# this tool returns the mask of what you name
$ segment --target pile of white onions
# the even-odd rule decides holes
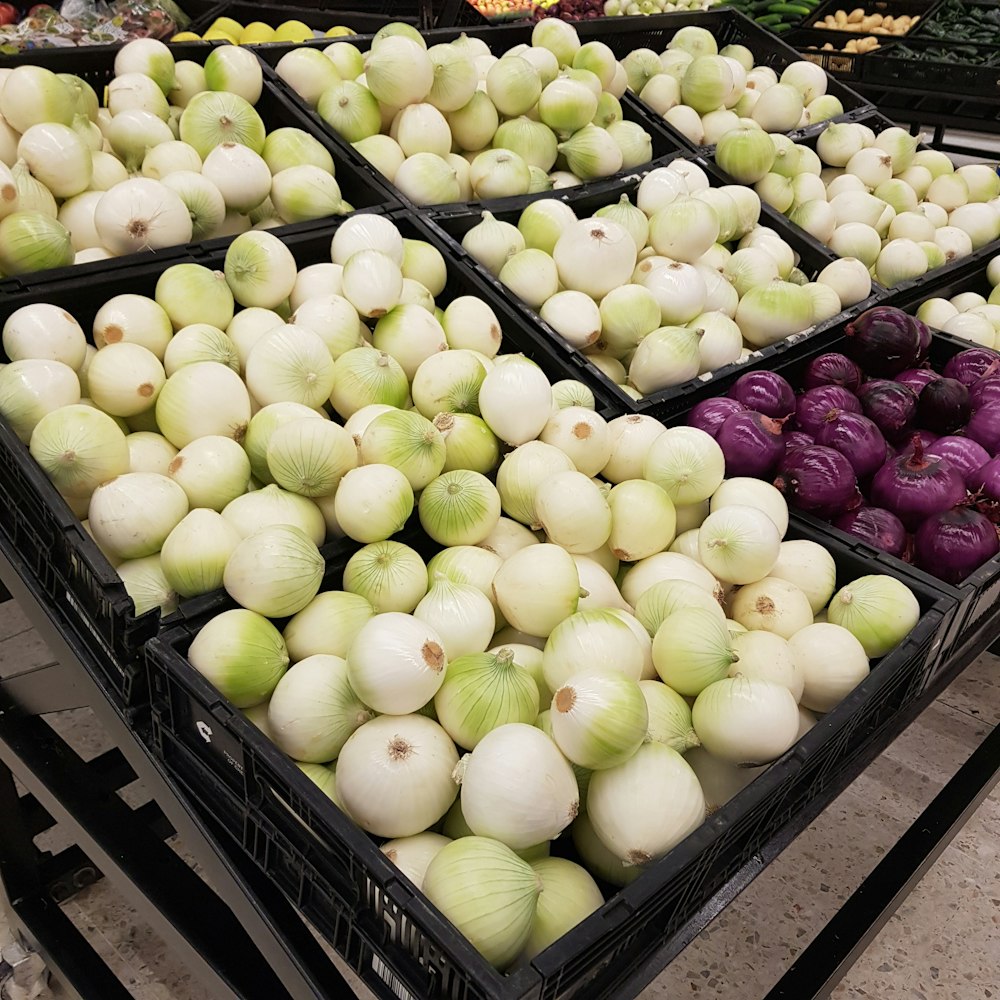
[[[536,200],[522,212],[516,226],[484,211],[481,221],[466,232],[461,244],[480,264],[537,312],[546,325],[629,395],[638,398],[748,359],[752,352],[809,329],[870,296],[871,280],[865,265],[848,259],[831,263],[817,275],[803,274],[791,246],[775,231],[760,224],[760,197],[750,188],[740,185],[711,186],[707,175],[694,161],[679,160],[647,172],[638,186],[589,218],[579,219],[570,204],[556,198]]]
[[[712,33],[704,27],[689,25],[677,30],[661,53],[646,47],[634,50],[621,59],[630,91],[674,128],[697,146],[713,146],[728,132],[739,127],[782,133],[843,116],[845,109],[838,97],[827,93],[828,78],[823,68],[807,60],[793,61],[779,73],[767,65],[755,65],[755,54],[743,44],[728,44],[721,48]]]
[[[917,316],[930,326],[974,343],[995,349],[1000,348],[1000,255],[992,259],[987,266],[986,279],[991,290],[988,297],[974,291],[959,292],[950,298],[935,297],[925,300],[917,310]]]
[[[583,44],[570,24],[538,24],[530,42],[493,55],[485,39],[466,36],[430,47],[413,27],[393,23],[377,33],[365,55],[349,43],[336,43],[325,50],[297,49],[282,57],[275,70],[322,119],[416,205],[425,205],[507,197],[572,186],[645,164],[652,159],[652,138],[638,123],[627,119],[619,100],[628,87],[627,73],[608,46],[596,40]]]
[[[353,211],[341,196],[332,155],[320,141],[299,128],[281,128],[269,133],[255,107],[263,88],[262,67],[250,50],[228,45],[210,52],[203,64],[185,60],[176,63],[168,47],[152,38],[128,42],[117,54],[105,108],[84,79],[34,66],[17,66],[0,81],[0,208],[0,273],[14,275],[264,229]]]
[[[813,146],[793,143],[785,135],[767,135],[751,129],[737,129],[720,138],[715,160],[737,180],[752,185],[761,198],[843,258],[861,261],[878,282],[889,288],[968,255],[1000,238],[1000,180],[993,165],[984,163],[956,167],[944,152],[918,148],[921,138],[896,125],[877,133],[862,122],[833,122],[820,133]]]
[[[837,581],[834,559],[814,541],[784,540],[789,511],[775,487],[750,479],[725,480],[721,449],[708,434],[689,428],[668,429],[650,416],[627,416],[606,423],[592,410],[568,405],[505,456],[491,485],[455,480],[461,497],[477,498],[445,528],[463,535],[426,561],[405,536],[369,542],[349,559],[338,590],[321,591],[286,623],[240,608],[209,621],[191,647],[189,659],[313,777],[348,816],[383,843],[383,850],[497,969],[527,961],[603,904],[597,882],[623,886],[688,835],[868,677],[870,658],[884,655],[908,635],[921,612],[911,592],[886,576]],[[550,843],[569,831],[581,863],[549,858]],[[516,366],[500,356],[492,373]],[[368,426],[399,412],[386,408]]]

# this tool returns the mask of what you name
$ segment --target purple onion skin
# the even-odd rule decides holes
[[[1000,371],[1000,354],[988,348],[979,347],[961,351],[948,360],[943,370],[943,376],[953,378],[967,386],[971,386],[982,378],[987,377],[987,372],[994,374]]]
[[[787,432],[784,436],[787,451],[796,448],[807,447],[814,444],[815,440],[812,435],[808,434],[803,431],[797,430]]]
[[[874,547],[898,558],[905,558],[909,541],[906,530],[895,514],[882,508],[864,506],[856,510],[841,515],[833,521],[834,527],[861,540]]]
[[[856,363],[844,355],[837,353],[827,353],[814,358],[807,367],[803,380],[803,384],[806,390],[826,385],[838,385],[852,392],[856,392],[864,378],[864,374]]]
[[[867,373],[874,376],[891,377],[907,369],[916,367],[926,354],[922,332],[915,323],[915,318],[896,308],[887,306],[878,306],[864,312],[844,329],[848,339],[846,353]]]
[[[741,403],[745,408],[775,419],[784,419],[795,412],[795,394],[793,388],[782,376],[770,371],[756,371],[746,373],[738,378],[728,392],[729,397]]]
[[[914,559],[916,565],[950,584],[958,584],[1000,551],[1000,540],[995,527],[987,517],[972,508],[958,507],[928,517],[916,532],[914,540]]]
[[[871,420],[860,414],[842,412],[833,419],[824,422],[816,436],[816,444],[834,449],[842,454],[850,463],[858,479],[865,479],[872,475],[885,463],[887,456],[887,444],[880,430]]]
[[[769,477],[785,452],[785,442],[782,435],[780,422],[756,412],[745,411],[728,417],[720,429],[716,438],[725,456],[727,476]]]
[[[945,460],[926,455],[920,447],[910,455],[902,455],[885,464],[873,477],[870,496],[873,505],[893,511],[908,530],[915,531],[924,520],[958,504],[966,495],[964,480],[957,470]]]
[[[976,410],[969,420],[964,432],[966,436],[980,444],[994,456],[1000,449],[1000,403],[989,403]]]
[[[929,353],[932,339],[932,335],[930,327],[916,316],[910,316],[910,321],[917,331],[920,348],[920,356],[921,360],[926,359]]]
[[[727,418],[737,413],[745,412],[746,408],[740,403],[735,400],[724,397],[718,397],[704,400],[693,407],[688,417],[688,425],[704,431],[714,438],[718,436],[719,431]]]
[[[962,427],[969,419],[971,415],[970,396],[968,388],[956,380],[942,377],[925,386],[918,398],[917,415],[918,423],[933,431],[943,434],[949,433]]]
[[[898,382],[907,386],[913,390],[918,396],[926,385],[941,378],[941,375],[931,369],[908,369],[895,377],[894,381]]]
[[[918,399],[916,393],[907,386],[892,381],[882,380],[873,380],[864,384],[860,389],[858,395],[863,413],[877,425],[887,439],[891,442],[897,441],[908,433],[916,415]]]
[[[832,385],[826,385],[807,390],[798,397],[795,413],[798,428],[815,438],[823,423],[840,412],[850,412],[859,413],[863,410],[861,404],[855,395],[843,387]]]
[[[990,403],[1000,403],[1000,377],[990,376],[979,380],[968,387],[970,405],[974,411],[981,407]]]
[[[976,493],[981,493],[990,499],[996,501],[1000,501],[1000,458],[992,458],[977,469],[965,475],[965,482],[969,489]]]
[[[938,440],[939,435],[933,433],[925,430],[918,429],[911,432],[910,435],[901,442],[896,454],[907,456],[912,455],[916,449],[918,445],[927,453],[931,450],[931,446]]]
[[[966,478],[966,482],[970,489],[975,489],[969,477],[974,475],[983,465],[990,461],[990,454],[981,445],[967,437],[957,436],[939,437],[927,450],[927,454],[947,461]]]
[[[853,468],[843,455],[831,448],[815,445],[787,451],[779,466],[779,472],[773,483],[785,496],[789,503],[799,509],[826,519],[859,505],[861,498]]]

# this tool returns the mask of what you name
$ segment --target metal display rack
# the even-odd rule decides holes
[[[302,1000],[351,996],[351,989],[296,912],[213,823],[212,816],[197,813],[162,772],[147,749],[148,722],[126,720],[113,706],[103,676],[59,609],[45,599],[39,583],[6,537],[0,534],[0,577],[54,655],[54,662],[0,679],[0,901],[26,946],[4,953],[0,974],[24,985],[41,973],[35,949],[71,996],[87,1000],[126,1000],[129,994],[57,904],[103,876],[110,879],[218,1000]],[[826,998],[1000,779],[1000,727],[996,727],[763,1000],[820,1000]],[[597,987],[577,993],[577,998],[635,997],[896,738],[987,645],[986,637],[973,637],[923,693],[843,774],[840,781],[790,822],[676,934],[610,994]],[[42,719],[45,714],[88,705],[117,748],[86,762]],[[38,851],[32,839],[56,822],[68,829],[75,844],[53,855]],[[133,810],[115,793],[138,777],[154,800]],[[366,984],[383,1000],[408,996],[372,970]],[[210,884],[163,842],[176,831]],[[27,792],[18,794],[15,776]]]

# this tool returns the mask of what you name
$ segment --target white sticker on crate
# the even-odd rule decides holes
[[[411,993],[378,955],[373,953],[371,965],[373,970],[387,985],[400,1000],[417,1000],[415,995]]]

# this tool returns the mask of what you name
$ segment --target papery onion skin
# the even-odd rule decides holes
[[[918,399],[916,393],[907,386],[893,381],[872,380],[867,382],[859,389],[858,394],[863,413],[875,423],[890,442],[895,442],[907,434],[916,417]]]
[[[971,348],[953,355],[944,366],[942,373],[944,377],[954,378],[967,386],[971,386],[989,373],[995,373],[1000,371],[1000,353],[986,348]]]
[[[928,517],[916,531],[914,538],[914,563],[949,584],[958,584],[1000,551],[1000,542],[995,525],[984,515],[970,508],[957,507]]]
[[[796,422],[799,429],[815,437],[823,423],[828,421],[841,412],[862,413],[862,405],[852,393],[843,387],[835,385],[827,385],[808,390],[798,397],[796,405]]]
[[[806,370],[802,383],[807,390],[824,385],[838,385],[854,393],[864,380],[864,374],[856,363],[844,355],[836,353],[828,353],[819,356],[811,361]]]
[[[962,436],[942,436],[926,448],[928,455],[946,460],[965,477],[968,487],[974,491],[982,484],[976,481],[976,474],[990,459],[990,454],[983,446],[969,438]]]
[[[785,443],[782,437],[780,422],[758,412],[746,412],[735,414],[726,419],[715,436],[726,457],[726,477],[741,476],[766,477],[772,472],[785,451]]]
[[[845,328],[848,339],[848,353],[869,375],[890,377],[906,369],[914,367],[923,359],[926,350],[922,348],[922,335],[917,325],[919,321],[900,310],[892,307],[879,306],[868,310]]]
[[[893,511],[907,529],[915,530],[926,518],[949,509],[965,497],[966,491],[963,477],[945,460],[925,455],[921,446],[915,449],[913,454],[898,456],[886,464],[874,476],[870,493],[873,504]]]
[[[716,439],[727,418],[735,414],[744,412],[747,408],[737,400],[724,397],[714,397],[700,402],[694,406],[688,416],[688,425],[703,430]]]
[[[875,473],[887,459],[887,444],[880,430],[870,419],[859,414],[841,412],[832,419],[826,420],[817,431],[815,443],[841,452],[851,464],[858,478],[863,479]]]
[[[774,484],[786,497],[790,504],[821,517],[831,517],[860,503],[860,496],[854,471],[847,459],[837,451],[818,445],[786,452]]]
[[[902,522],[890,511],[877,507],[863,506],[855,510],[842,514],[833,521],[834,527],[898,558],[904,558],[908,547],[908,536]]]
[[[748,372],[735,381],[728,393],[729,397],[741,403],[748,409],[776,419],[786,418],[797,410],[794,390],[787,380],[775,373],[767,371]]]

